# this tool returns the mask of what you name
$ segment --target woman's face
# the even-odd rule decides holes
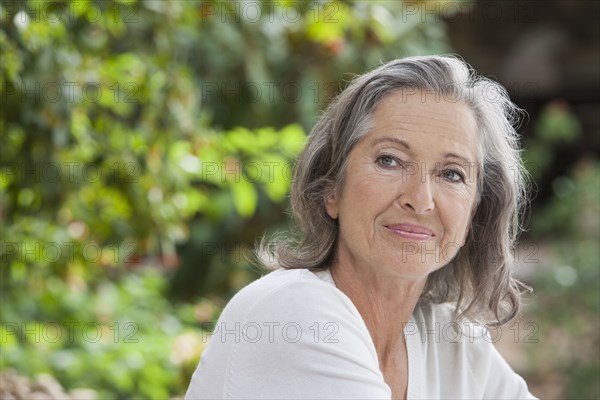
[[[354,147],[349,155],[344,184],[340,191],[326,200],[327,213],[332,217],[340,219],[336,263],[348,263],[357,268],[371,268],[380,274],[416,279],[420,279],[449,262],[465,242],[474,210],[477,192],[478,134],[473,112],[463,102],[449,102],[430,93],[420,92],[409,94],[399,91],[387,96],[373,111],[373,127]]]

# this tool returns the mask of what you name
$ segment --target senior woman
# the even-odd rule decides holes
[[[519,314],[522,285],[511,276],[512,248],[519,230],[519,210],[524,201],[524,171],[519,160],[517,135],[513,127],[518,112],[498,83],[476,76],[464,62],[454,57],[430,56],[395,60],[355,79],[328,107],[311,133],[298,162],[291,191],[291,206],[300,237],[263,241],[259,253],[262,264],[275,270],[241,290],[225,307],[190,384],[186,398],[250,398],[365,399],[416,398],[522,399],[533,398],[522,378],[516,375],[495,349],[483,324],[502,326]]]

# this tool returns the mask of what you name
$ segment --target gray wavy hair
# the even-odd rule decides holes
[[[373,109],[388,95],[399,90],[407,90],[432,92],[449,101],[462,101],[473,111],[481,137],[479,145],[480,158],[478,180],[478,202],[466,243],[448,265],[431,273],[421,295],[420,304],[456,302],[455,321],[465,318],[498,326],[509,322],[519,313],[521,305],[520,294],[529,289],[510,274],[514,263],[513,250],[521,228],[520,217],[527,202],[527,176],[519,155],[519,139],[515,129],[522,111],[511,102],[506,91],[500,84],[478,75],[461,59],[451,56],[419,56],[394,60],[356,78],[328,106],[310,133],[307,144],[296,164],[290,197],[295,229],[291,234],[277,234],[269,238],[263,237],[256,249],[257,260],[267,268],[305,268],[313,270],[329,268],[335,255],[338,223],[327,214],[325,200],[329,194],[343,186],[347,160],[354,145],[369,131]]]

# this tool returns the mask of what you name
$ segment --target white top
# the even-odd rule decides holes
[[[235,295],[223,310],[188,388],[186,399],[285,399],[391,399],[391,392],[382,375],[373,341],[361,316],[351,300],[337,288],[328,269],[314,273],[305,269],[286,270],[279,269],[252,283]],[[464,324],[462,333],[453,330],[450,318],[452,309],[449,304],[416,308],[410,323],[404,327],[408,353],[408,399],[536,399],[529,392],[523,379],[512,371],[480,327]]]

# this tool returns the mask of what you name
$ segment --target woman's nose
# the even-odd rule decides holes
[[[418,173],[407,177],[402,185],[402,191],[399,199],[401,207],[419,214],[423,214],[432,211],[435,207],[433,198],[432,185],[432,178],[424,169],[422,173]]]

